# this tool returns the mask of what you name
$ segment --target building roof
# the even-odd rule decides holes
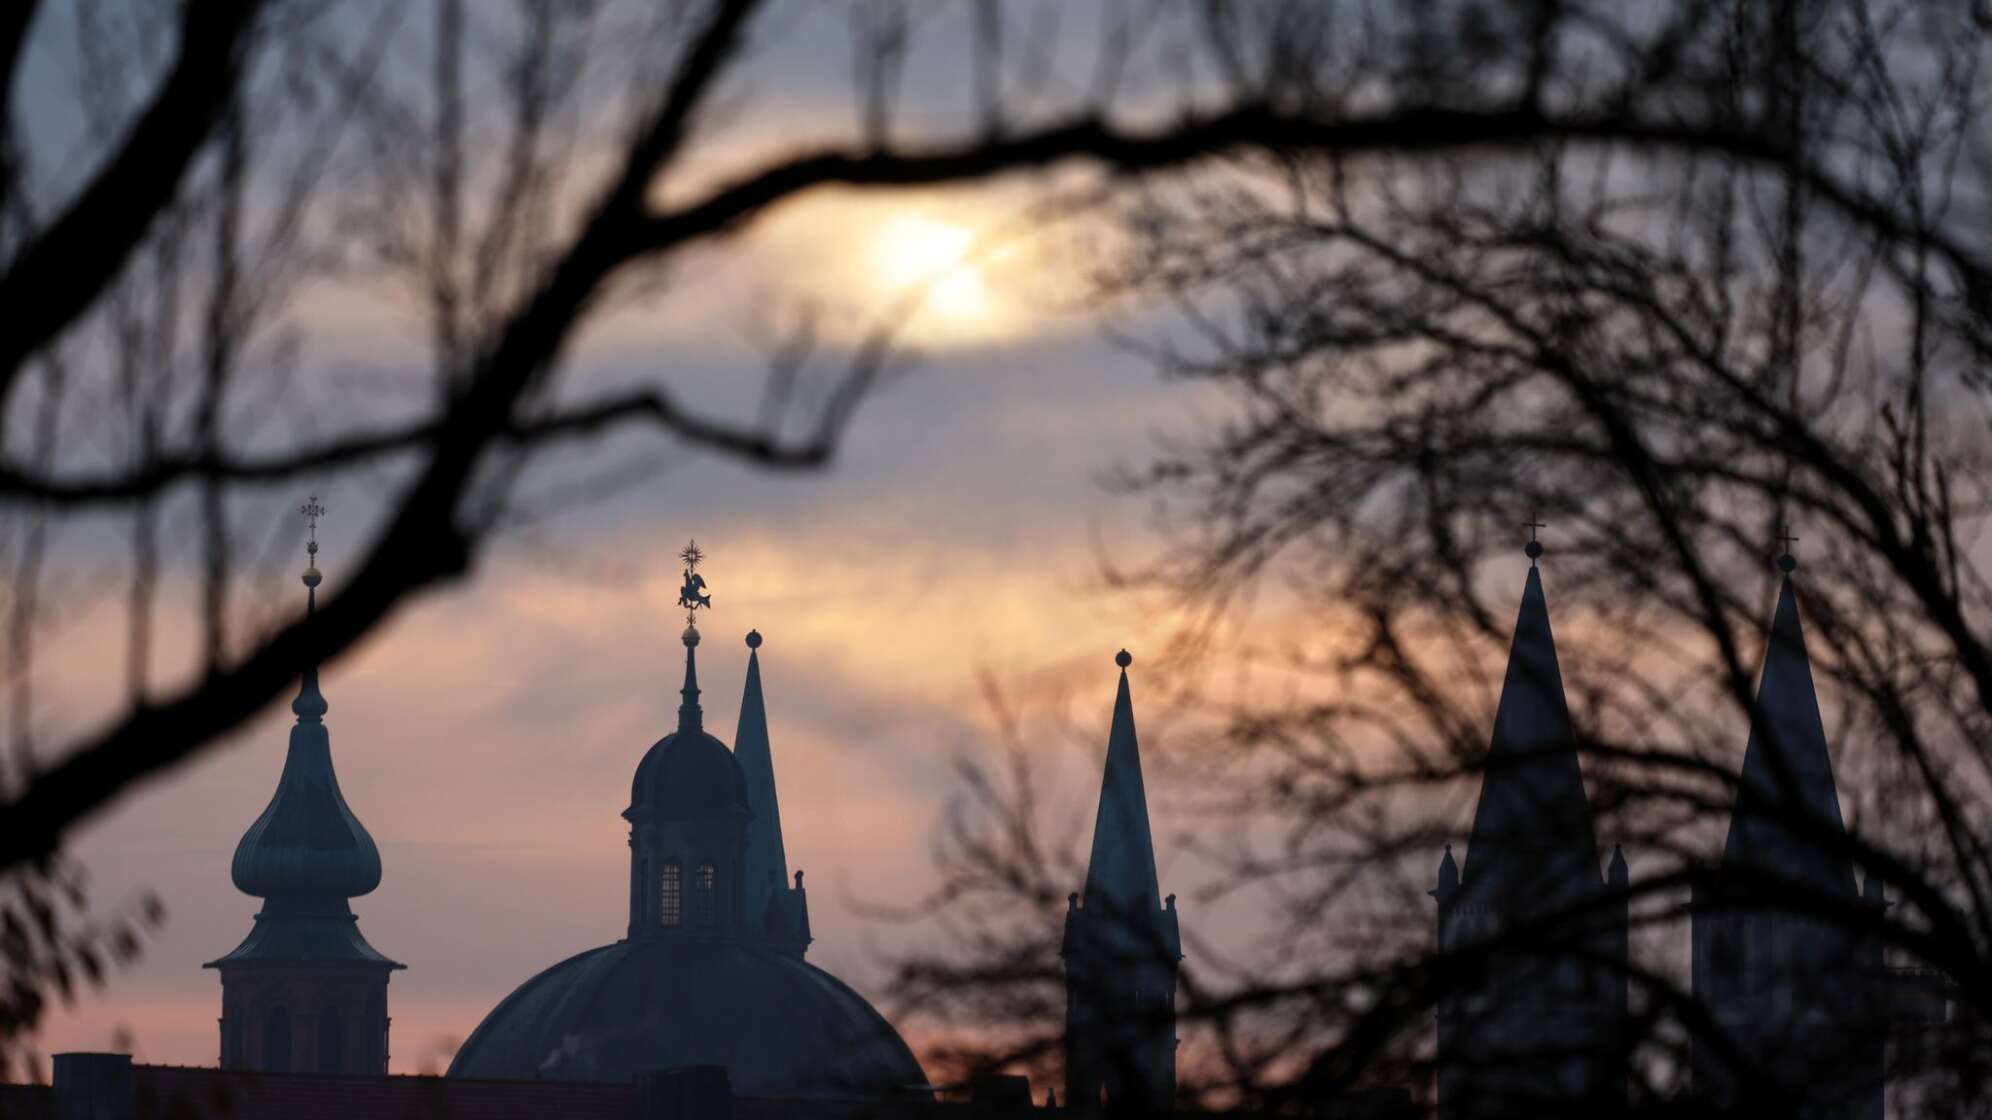
[[[373,839],[344,800],[331,762],[329,732],[323,721],[329,706],[320,690],[316,663],[306,666],[292,708],[296,716],[283,770],[270,803],[238,842],[230,870],[237,889],[266,900],[251,932],[233,951],[206,966],[214,967],[256,960],[309,961],[357,961],[393,968],[403,967],[376,951],[361,934],[347,900],[371,892],[381,881],[381,860]],[[315,590],[322,577],[314,565],[306,569],[307,617],[315,610]]]
[[[1109,907],[1133,914],[1158,909],[1161,903],[1157,868],[1127,672],[1131,659],[1123,650],[1116,658],[1121,667],[1087,871],[1084,899],[1087,909]]]
[[[1803,631],[1793,577],[1788,575],[1782,583],[1765,655],[1748,743],[1723,858],[1726,867],[1742,865],[1787,877],[1817,888],[1849,895],[1857,893],[1851,861],[1821,841],[1846,834]]]
[[[638,939],[618,942],[571,957],[527,981],[497,1006],[463,1044],[450,1068],[450,1077],[609,1081],[629,1080],[645,1070],[696,1065],[724,1065],[739,1094],[824,1099],[878,1099],[926,1087],[924,1071],[891,1025],[856,992],[816,966],[748,942],[689,939]]]
[[[651,813],[662,819],[680,819],[717,814],[750,812],[747,784],[737,759],[725,745],[703,730],[695,656],[700,637],[695,627],[689,625],[682,636],[686,651],[686,668],[677,730],[656,742],[639,762],[632,784],[631,803],[624,816],[631,819]]]
[[[744,872],[749,899],[759,904],[772,888],[786,888],[790,882],[782,830],[758,655],[762,639],[757,630],[746,637],[750,652],[733,752],[745,781],[747,802],[753,816],[749,826]],[[761,906],[752,906],[749,913],[759,913]]]
[[[1462,875],[1465,904],[1502,908],[1567,901],[1569,891],[1602,886],[1592,813],[1585,791],[1539,569],[1532,563],[1527,575]]]

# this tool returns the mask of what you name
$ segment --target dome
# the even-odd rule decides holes
[[[450,1076],[626,1082],[645,1071],[692,1065],[724,1065],[736,1093],[746,1096],[865,1100],[928,1090],[925,1073],[894,1028],[859,995],[822,969],[758,946],[720,940],[627,940],[582,953],[541,972],[502,1001],[467,1039],[449,1068]]]
[[[749,812],[745,778],[734,755],[721,741],[697,728],[681,728],[655,743],[640,761],[633,780],[629,816],[648,810],[667,820],[731,812]]]
[[[231,878],[238,889],[251,896],[345,899],[363,895],[378,887],[382,867],[376,844],[343,799],[331,761],[329,733],[322,720],[328,706],[319,690],[315,666],[306,670],[293,709],[299,717],[292,729],[284,767],[272,800],[240,839],[231,864]]]

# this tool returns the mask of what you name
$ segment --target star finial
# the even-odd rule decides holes
[[[1791,546],[1797,542],[1798,538],[1790,532],[1790,525],[1781,525],[1778,539],[1783,549],[1777,560],[1778,567],[1787,574],[1794,571],[1798,563]]]
[[[687,610],[688,631],[687,636],[688,643],[695,642],[696,634],[694,624],[697,609],[711,607],[711,598],[705,591],[705,580],[697,570],[705,555],[693,539],[678,555],[685,564],[684,581],[678,603]]]

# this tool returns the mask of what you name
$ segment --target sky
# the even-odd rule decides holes
[[[731,741],[750,628],[758,628],[789,863],[810,873],[815,961],[874,996],[889,953],[934,932],[868,915],[864,903],[912,903],[935,881],[930,858],[939,820],[958,791],[956,761],[989,757],[996,744],[983,681],[1048,700],[1058,715],[1027,726],[1059,820],[1089,820],[1112,704],[1117,649],[1132,650],[1138,714],[1148,668],[1174,623],[1152,603],[1105,589],[1102,562],[1138,563],[1155,545],[1143,504],[1107,492],[1103,472],[1142,461],[1159,434],[1193,426],[1215,403],[1192,388],[1163,383],[1140,357],[1109,341],[1080,299],[1082,255],[1100,232],[1065,226],[1023,240],[1009,235],[1043,194],[1009,181],[976,191],[813,196],[694,260],[663,292],[595,321],[569,361],[569,387],[583,390],[667,375],[695,404],[745,408],[765,375],[767,317],[807,305],[821,315],[831,357],[918,291],[901,334],[912,368],[863,408],[828,472],[775,474],[679,450],[641,433],[548,471],[547,492],[613,466],[621,485],[508,533],[464,582],[423,598],[322,675],[335,763],[345,798],[380,846],[383,884],[353,904],[370,942],[409,967],[390,982],[393,1070],[436,1071],[489,1008],[542,967],[620,936],[626,921],[626,803],[635,762],[674,722],[682,663],[676,551],[696,537],[713,597],[700,664],[707,727]],[[125,798],[78,833],[71,853],[89,875],[94,908],[112,914],[154,891],[169,915],[135,966],[50,1016],[38,1044],[44,1053],[128,1045],[142,1061],[201,1065],[216,1061],[219,981],[202,967],[246,935],[258,904],[229,883],[232,847],[266,804],[283,764],[289,712],[279,703],[218,750]],[[804,14],[763,45],[736,118],[705,144],[714,168],[848,127],[823,106],[848,99],[849,52]],[[307,343],[296,409],[332,408],[356,367],[417,377],[426,369],[421,324],[399,311],[397,293],[362,284],[311,290],[295,310]],[[46,654],[43,724],[74,732],[114,709],[123,634],[114,602],[66,620]],[[379,507],[372,481],[325,479],[268,514],[279,518],[315,489],[327,507],[319,562],[333,592]],[[27,114],[51,138],[74,126],[60,89],[66,27],[42,25]],[[944,48],[915,54],[904,80],[913,118],[967,104]],[[269,529],[291,549],[269,573],[267,595],[301,600],[302,518]],[[1186,880],[1167,821],[1168,777],[1151,764],[1164,885]],[[165,663],[188,635],[186,582],[168,577],[161,619]],[[411,25],[390,49],[394,65],[416,66],[423,30]]]
[[[1082,175],[944,191],[816,193],[681,261],[660,283],[598,315],[570,350],[561,378],[571,398],[660,379],[695,407],[750,418],[769,367],[769,324],[816,316],[824,373],[881,322],[895,322],[909,369],[864,404],[829,470],[776,473],[685,450],[640,430],[539,466],[526,485],[531,521],[508,528],[463,581],[422,597],[322,674],[334,760],[345,798],[380,846],[383,883],[353,905],[372,945],[409,967],[389,984],[394,1071],[437,1071],[485,1013],[540,968],[621,936],[627,920],[626,803],[635,763],[674,723],[683,663],[677,550],[697,538],[714,607],[700,618],[704,724],[730,742],[746,658],[743,635],[757,628],[789,866],[808,872],[815,942],[808,957],[875,998],[890,955],[939,936],[930,925],[881,919],[875,905],[915,903],[936,881],[931,855],[964,759],[992,762],[1003,744],[984,684],[1033,700],[1020,743],[1051,795],[1047,815],[1083,849],[1112,712],[1116,650],[1129,649],[1164,889],[1188,897],[1212,872],[1186,854],[1182,754],[1196,751],[1155,700],[1181,616],[1164,603],[1107,587],[1103,565],[1138,566],[1165,546],[1144,499],[1115,494],[1102,479],[1226,414],[1210,390],[1165,379],[1107,329],[1167,330],[1161,308],[1121,308],[1111,318],[1086,300],[1088,270],[1113,249],[1113,230],[1085,214],[1047,225],[1033,220],[1050,196],[1086,190]],[[202,967],[244,937],[258,904],[229,883],[229,856],[276,786],[291,716],[281,701],[214,752],[123,799],[74,836],[95,909],[114,913],[154,891],[169,914],[137,965],[48,1018],[42,1052],[129,1046],[142,1061],[211,1065],[218,1049],[219,980]],[[675,198],[782,151],[850,136],[852,63],[843,4],[787,3],[766,23],[746,74],[725,87],[727,110],[659,198]],[[336,422],[427,389],[427,331],[404,290],[362,278],[306,290],[291,315],[302,341],[299,380],[258,438]],[[255,594],[301,610],[304,524],[295,506],[316,492],[330,510],[318,532],[329,593],[371,533],[392,473],[308,481],[245,512],[276,545]],[[52,738],[83,731],[116,709],[124,638],[116,601],[101,599],[50,639],[38,721]],[[47,15],[36,25],[24,112],[54,180],[82,175],[73,85],[74,26]],[[1049,2],[1010,9],[1047,55],[1019,96],[1045,112],[1091,88],[1105,4]],[[904,128],[934,135],[974,118],[961,26],[939,16],[921,22],[899,86]],[[1127,103],[1148,112],[1175,64],[1166,27],[1147,34],[1125,81]],[[193,606],[184,565],[166,579],[160,621],[165,673],[191,648]],[[1179,908],[1188,940],[1247,945],[1266,925],[1248,910]],[[1263,639],[1322,631],[1332,620],[1283,612],[1276,592],[1233,623]],[[382,72],[403,83],[426,73],[424,26],[393,27]],[[104,531],[73,544],[87,561],[114,555],[122,538]],[[583,168],[608,127],[590,121],[575,142]],[[363,29],[386,6],[353,3],[338,16]],[[1494,574],[1519,584],[1526,560]]]

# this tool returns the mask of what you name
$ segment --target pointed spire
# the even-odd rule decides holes
[[[1132,656],[1124,649],[1116,655],[1115,662],[1121,668],[1086,881],[1085,902],[1088,909],[1103,907],[1130,915],[1158,909],[1160,891],[1127,672]]]
[[[750,652],[734,745],[735,754],[746,780],[748,803],[752,816],[749,828],[744,880],[757,893],[753,901],[759,909],[761,894],[778,895],[786,893],[788,875],[758,654],[763,639],[756,629],[747,635],[746,642]]]
[[[1746,865],[1850,896],[1856,889],[1851,860],[1828,852],[1819,833],[1844,834],[1844,826],[1794,587],[1796,562],[1787,551],[1778,564],[1785,571],[1769,637],[1736,802],[1723,855],[1725,865]]]
[[[1459,888],[1459,871],[1453,855],[1452,845],[1446,843],[1437,878],[1437,887],[1433,894],[1443,899],[1448,898]]]
[[[700,705],[700,691],[697,680],[695,652],[701,638],[694,624],[688,624],[681,637],[686,650],[686,663],[677,730],[683,736],[702,731],[702,709]]]
[[[1468,848],[1463,887],[1476,905],[1509,905],[1527,900],[1556,901],[1568,888],[1599,886],[1597,847],[1539,569],[1533,563],[1542,550],[1532,539],[1527,550],[1532,562],[1527,576]]]

